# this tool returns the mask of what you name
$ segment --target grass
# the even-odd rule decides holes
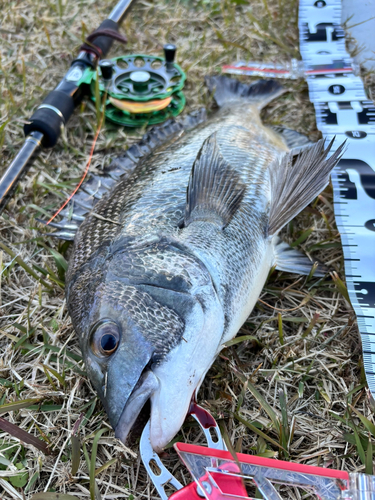
[[[74,495],[78,498],[155,498],[155,493],[139,460],[137,442],[127,448],[115,439],[102,407],[84,371],[78,344],[67,312],[63,288],[70,245],[44,236],[35,218],[58,209],[67,192],[71,192],[84,168],[97,125],[96,107],[86,100],[74,115],[54,151],[44,151],[22,182],[0,221],[0,417],[39,440],[45,446],[32,445],[0,429],[0,495],[3,500],[32,498],[36,493],[50,492],[34,498],[55,500],[57,493]],[[199,394],[199,402],[217,417],[236,451],[352,471],[371,472],[375,435],[374,407],[369,399],[363,374],[361,349],[354,314],[348,301],[340,240],[332,210],[332,191],[330,187],[285,228],[283,238],[331,267],[334,279],[319,279],[272,272],[253,312],[235,341],[229,342],[209,372]],[[294,58],[298,51],[297,2],[281,0],[201,0],[173,2],[139,0],[122,28],[129,38],[127,50],[137,53],[161,54],[162,46],[167,41],[178,45],[178,61],[188,74],[186,112],[202,105],[213,107],[203,83],[205,74],[216,72],[222,64],[241,59],[270,61]],[[23,122],[66,72],[84,35],[96,27],[111,9],[114,3],[102,0],[36,0],[32,2],[21,0],[4,3],[0,31],[0,144],[2,148],[0,167],[1,174],[23,143]],[[305,82],[284,82],[290,91],[263,111],[263,119],[269,124],[290,126],[314,140],[319,137]],[[91,169],[121,152],[141,135],[106,124],[98,139]],[[167,449],[162,459],[182,483],[189,481],[188,473],[179,462],[172,448]],[[194,423],[187,420],[177,439],[205,444]],[[110,55],[120,55],[125,48],[116,45]]]

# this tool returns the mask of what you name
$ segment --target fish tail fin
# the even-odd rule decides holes
[[[272,199],[270,209],[268,234],[275,234],[310,203],[328,184],[330,173],[340,159],[344,151],[346,141],[340,145],[332,155],[328,157],[335,138],[329,144],[325,149],[325,140],[321,139],[315,144],[301,148],[297,155],[293,150],[273,162],[269,167]]]
[[[220,75],[216,76],[208,76],[205,78],[207,86],[210,92],[214,92],[214,98],[219,107],[229,103],[238,102],[247,102],[248,104],[255,105],[259,110],[266,106],[271,101],[286,91],[279,83],[274,80],[261,80],[248,84],[244,84],[235,79]]]

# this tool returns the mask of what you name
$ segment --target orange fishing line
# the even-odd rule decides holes
[[[94,138],[90,152],[89,158],[87,162],[85,170],[81,179],[79,183],[73,192],[69,197],[53,216],[49,220],[46,225],[48,225],[64,208],[69,202],[76,193],[81,186],[83,182],[87,175],[92,159],[96,143],[102,126],[104,115],[104,105],[106,98],[106,93],[103,98],[103,104],[102,102],[103,109],[98,127]]]

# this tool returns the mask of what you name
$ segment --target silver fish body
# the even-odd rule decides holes
[[[300,260],[299,270],[310,269],[311,263],[279,243],[277,234],[281,227],[313,199],[328,182],[329,173],[337,161],[340,150],[328,160],[322,144],[304,148],[299,155],[291,152],[281,136],[261,123],[258,109],[281,92],[279,86],[272,82],[258,84],[247,90],[230,79],[215,79],[217,101],[223,106],[210,120],[162,148],[139,164],[133,174],[121,181],[97,203],[78,231],[68,272],[67,300],[74,327],[79,337],[87,371],[104,405],[117,436],[124,441],[146,401],[151,401],[151,444],[156,451],[162,449],[177,433],[187,413],[191,399],[224,343],[234,337],[253,309],[271,268],[276,263],[283,269],[283,256],[294,262]]]

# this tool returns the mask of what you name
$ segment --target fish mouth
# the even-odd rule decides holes
[[[142,409],[151,396],[159,387],[159,381],[151,370],[148,370],[143,373],[128,399],[118,421],[115,430],[115,437],[117,438],[125,444],[127,438],[136,420]]]

